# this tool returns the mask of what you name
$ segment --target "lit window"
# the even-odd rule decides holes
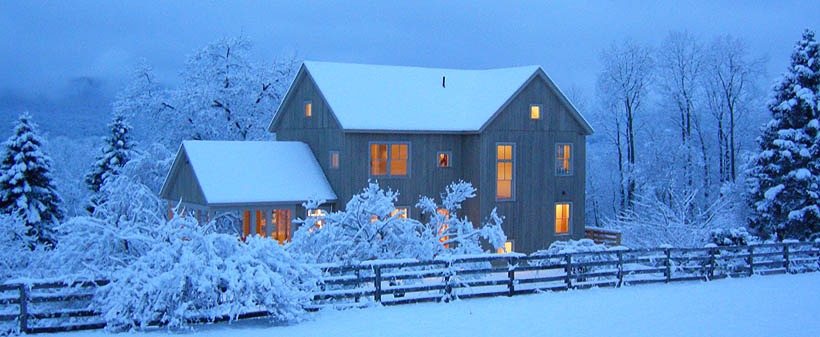
[[[404,207],[398,207],[391,212],[390,215],[392,217],[397,214],[398,214],[398,218],[403,219],[407,219],[408,217],[408,208]]]
[[[555,234],[565,234],[569,232],[570,216],[570,203],[555,203]]]
[[[556,144],[556,175],[562,176],[571,175],[572,171],[571,158],[572,148],[571,144]]]
[[[311,117],[312,115],[312,102],[310,101],[305,101],[304,106],[304,113],[306,117]]]
[[[438,152],[437,157],[437,161],[438,167],[450,167],[451,163],[451,156],[450,152]]]
[[[308,210],[308,217],[319,218],[319,217],[323,217],[327,215],[326,211],[322,209],[311,209],[313,210]],[[320,229],[323,227],[324,223],[324,219],[319,219],[321,220],[317,220],[314,224],[315,227]]]
[[[542,106],[533,104],[534,105],[530,105],[530,118],[536,120],[534,119],[539,119],[541,118],[541,114]]]
[[[272,234],[272,237],[277,240],[282,244],[291,240],[291,210],[286,210],[279,209],[273,211],[272,216],[272,222],[275,226],[275,230]]]
[[[442,209],[437,209],[437,211],[436,212],[444,217],[445,222],[442,222],[439,229],[438,235],[443,235],[448,230],[449,226],[447,222],[445,221],[449,220],[449,211],[446,209],[440,208]],[[449,244],[445,242],[449,241],[449,236],[444,235],[440,237],[440,242],[443,243],[445,248],[449,248]]]
[[[408,164],[409,160],[409,143],[372,143],[370,146],[370,176],[407,176],[409,168]]]
[[[510,253],[514,251],[513,248],[513,241],[506,241],[503,247],[497,249],[497,253],[499,254]]]
[[[497,147],[497,170],[496,199],[501,200],[512,199],[514,178],[513,174],[514,160],[514,145],[510,144],[499,144]]]
[[[339,168],[339,152],[337,151],[330,151],[329,162],[330,160],[330,168],[337,169],[335,168]]]

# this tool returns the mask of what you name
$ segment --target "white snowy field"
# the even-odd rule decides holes
[[[293,326],[274,326],[263,319],[221,324],[197,326],[191,334],[201,336],[435,336],[443,335],[462,336],[760,336],[820,336],[820,272],[797,275],[760,276],[709,282],[693,282],[585,290],[458,301],[450,303],[434,303],[346,310],[342,311],[327,310],[311,315],[309,320]],[[102,331],[54,334],[63,337],[112,336]],[[166,329],[128,335],[133,336],[158,336],[167,334]]]

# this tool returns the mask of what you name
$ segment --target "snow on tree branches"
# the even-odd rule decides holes
[[[494,247],[502,247],[506,239],[501,228],[502,219],[494,211],[486,224],[477,230],[467,218],[459,218],[457,213],[463,201],[474,196],[475,189],[468,183],[461,181],[450,185],[442,196],[442,206],[438,206],[432,198],[422,197],[417,206],[428,220],[427,224],[410,218],[395,206],[398,192],[381,189],[378,183],[372,182],[348,202],[344,211],[337,211],[321,217],[308,217],[294,235],[290,250],[307,261],[320,263],[361,261],[376,259],[397,259],[408,258],[428,260],[440,255],[479,253],[483,252],[480,239],[488,240]],[[319,205],[315,202],[304,206],[310,209]]]
[[[28,113],[23,113],[19,118],[14,130],[14,134],[6,141],[0,164],[0,213],[10,214],[21,218],[27,229],[27,237],[34,238],[28,244],[29,248],[34,249],[36,245],[44,245],[51,248],[56,244],[53,228],[63,217],[62,201],[56,190],[51,174],[52,168],[51,160],[41,149],[43,141],[37,134],[36,127]]]
[[[773,96],[768,106],[773,118],[767,123],[758,139],[759,151],[753,158],[749,173],[749,202],[751,206],[750,226],[763,238],[774,236],[778,239],[803,239],[820,230],[820,131],[818,97],[820,93],[820,54],[814,31],[806,30],[794,50],[788,70],[773,88]]]
[[[119,169],[130,159],[134,145],[129,134],[131,127],[125,120],[124,115],[116,115],[108,126],[110,131],[110,136],[104,138],[105,145],[101,149],[101,153],[97,158],[90,171],[85,178],[86,183],[93,192],[99,192],[106,175],[118,173]]]

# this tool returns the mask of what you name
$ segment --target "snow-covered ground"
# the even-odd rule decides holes
[[[195,327],[194,335],[201,336],[434,336],[442,335],[465,336],[759,336],[820,336],[820,320],[815,319],[820,310],[820,272],[797,275],[762,276],[706,282],[696,282],[571,291],[521,296],[466,300],[449,303],[434,303],[337,311],[327,310],[312,315],[309,321],[290,326],[275,326],[264,320],[250,320],[225,324],[203,325]],[[89,331],[53,335],[67,337],[106,336],[105,331]],[[135,334],[146,337],[166,335],[166,329]]]

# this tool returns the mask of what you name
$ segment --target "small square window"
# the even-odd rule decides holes
[[[444,152],[438,152],[437,155],[437,163],[438,167],[444,168],[447,167],[451,167],[451,152],[447,151],[442,151]]]
[[[304,113],[306,117],[312,117],[312,101],[308,100],[309,101],[305,101],[304,106]]]
[[[339,152],[337,151],[330,151],[329,160],[330,168],[334,169],[338,169],[339,167]]]
[[[533,104],[531,105],[530,106],[530,118],[536,120],[541,118],[542,105]]]

